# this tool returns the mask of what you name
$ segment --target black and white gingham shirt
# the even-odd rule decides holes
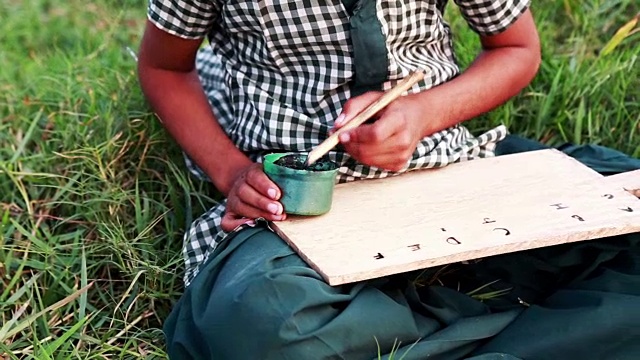
[[[208,37],[210,45],[199,51],[197,66],[202,83],[215,115],[233,142],[253,160],[260,162],[264,154],[275,151],[307,152],[325,139],[346,100],[368,89],[386,90],[417,68],[428,70],[426,79],[410,91],[426,90],[451,79],[460,72],[453,51],[450,29],[443,19],[445,0],[149,0],[148,17],[156,26],[182,38],[197,39]],[[455,162],[493,155],[493,146],[508,133],[502,126],[476,137],[472,136],[464,126],[456,126],[424,138],[418,145],[406,170],[443,166]],[[193,222],[185,236],[184,253],[186,268],[184,282],[188,285],[216,246],[227,234],[219,226],[226,206],[224,200]],[[512,24],[529,6],[529,0],[454,0],[470,27],[479,34],[496,34]],[[341,165],[338,182],[396,175],[359,164],[338,147],[328,155]],[[187,158],[188,168],[198,176],[207,180],[206,175]]]

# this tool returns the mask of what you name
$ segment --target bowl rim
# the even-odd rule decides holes
[[[325,170],[315,171],[294,169],[287,167],[275,164],[275,162],[282,157],[289,155],[299,155],[305,153],[297,152],[275,152],[264,155],[263,160],[263,168],[266,173],[274,173],[269,170],[274,169],[278,169],[280,173],[299,174],[305,174],[312,175],[317,177],[322,176],[327,176],[332,177],[338,173],[340,167],[335,161],[328,160],[335,165],[335,168],[331,170]]]

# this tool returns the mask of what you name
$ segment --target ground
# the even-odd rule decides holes
[[[145,2],[129,0],[98,0],[90,3],[77,0],[0,1],[0,354],[8,358],[64,359],[69,358],[166,358],[161,325],[182,290],[181,245],[183,231],[192,218],[213,204],[217,197],[215,190],[197,182],[186,173],[180,154],[144,101],[136,79],[134,54],[138,46],[145,17]],[[514,132],[554,145],[566,142],[603,144],[640,158],[640,36],[637,25],[627,37],[613,36],[640,11],[637,0],[585,0],[578,3],[567,0],[534,0],[533,11],[543,40],[543,62],[537,78],[521,94],[497,110],[468,124],[477,133],[503,122]],[[478,45],[452,5],[447,13],[458,41],[456,48],[463,67],[471,60]]]

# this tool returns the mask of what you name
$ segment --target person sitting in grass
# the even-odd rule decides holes
[[[413,169],[441,167],[458,162],[544,148],[542,144],[510,134],[501,126],[474,137],[463,124],[499,106],[524,89],[533,79],[541,62],[539,38],[527,0],[426,0],[219,1],[215,0],[150,0],[146,27],[139,54],[139,78],[143,92],[166,129],[184,151],[187,166],[194,175],[213,184],[225,199],[193,222],[184,237],[185,291],[163,327],[171,359],[370,359],[395,353],[407,359],[457,359],[464,358],[579,359],[631,358],[640,353],[640,258],[638,234],[497,256],[467,264],[454,264],[438,285],[421,285],[413,273],[331,287],[268,227],[268,222],[286,220],[279,188],[261,171],[262,157],[272,152],[308,152],[413,70],[425,70],[426,78],[369,122],[341,136],[339,145],[327,155],[339,165],[338,182],[398,175]],[[483,45],[474,62],[462,72],[456,60],[451,30],[443,16],[446,7],[455,5]],[[640,161],[601,147],[569,145],[562,150],[600,172],[599,164],[622,171],[640,167]],[[464,293],[488,283],[487,290],[506,290],[505,295],[482,302]]]

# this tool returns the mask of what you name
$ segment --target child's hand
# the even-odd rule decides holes
[[[261,164],[253,164],[243,170],[237,177],[232,187],[227,196],[227,206],[226,211],[222,219],[221,226],[223,230],[229,232],[241,225],[252,222],[255,218],[263,218],[273,221],[278,221],[283,220],[287,217],[284,213],[282,204],[278,201],[281,195],[281,190],[266,175],[263,171]]]
[[[339,139],[349,154],[363,164],[374,166],[391,171],[399,171],[405,168],[424,132],[424,123],[429,120],[423,106],[416,97],[410,95],[398,98],[375,116],[376,121],[372,123],[367,122],[354,129],[340,135]],[[333,130],[337,130],[382,95],[382,92],[368,92],[360,96],[351,99],[344,105],[342,115],[338,117]]]

